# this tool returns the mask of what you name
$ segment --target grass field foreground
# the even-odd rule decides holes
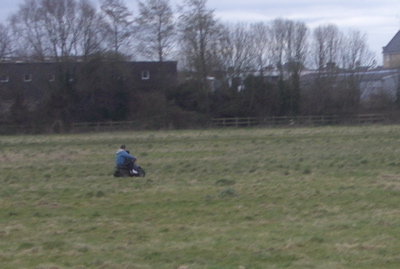
[[[0,268],[7,269],[35,268],[40,269],[72,268],[209,269],[306,268],[398,268],[400,248],[400,126],[365,126],[361,127],[332,127],[265,129],[227,129],[176,131],[99,133],[66,135],[0,136]],[[126,144],[147,173],[145,178],[112,178],[115,152],[120,144]]]

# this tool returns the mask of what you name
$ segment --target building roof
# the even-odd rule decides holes
[[[398,31],[394,37],[391,40],[384,48],[383,46],[383,53],[386,54],[400,53],[400,31]]]

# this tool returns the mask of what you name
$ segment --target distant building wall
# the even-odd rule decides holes
[[[59,77],[57,74],[57,63],[51,62],[46,63],[20,62],[5,62],[0,64],[0,101],[14,98],[16,94],[21,95],[24,99],[39,100],[43,97],[44,92],[50,87],[57,84]],[[147,91],[162,90],[168,87],[172,87],[177,85],[177,62],[170,61],[168,62],[123,62],[121,64],[127,76],[126,80],[131,89]],[[82,63],[78,62],[71,65],[71,72],[68,79],[70,83],[75,83],[80,74],[80,68]]]
[[[383,64],[384,68],[400,68],[400,54],[384,54],[383,57]]]
[[[77,107],[73,108],[80,111],[89,111],[93,108],[100,109],[103,105],[106,117],[111,117],[111,113],[117,113],[115,107],[118,106],[118,101],[123,99],[127,107],[133,104],[139,94],[144,97],[166,92],[177,85],[177,62],[122,62],[118,63],[100,62],[79,62],[69,63],[41,62],[43,63],[10,61],[8,62],[0,62],[0,122],[9,119],[9,114],[14,108],[21,111],[20,107],[29,111],[37,111],[42,103],[47,107],[63,106],[69,99]],[[134,114],[134,109],[130,112]]]

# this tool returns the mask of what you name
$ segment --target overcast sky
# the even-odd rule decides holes
[[[359,30],[363,33],[367,34],[369,47],[376,54],[376,58],[379,64],[383,64],[381,54],[382,49],[400,29],[400,0],[208,0],[207,4],[208,8],[213,10],[217,18],[224,22],[269,22],[277,18],[281,18],[304,22],[311,30],[320,25],[331,23],[339,27],[342,31],[346,31],[350,29]],[[0,0],[0,21],[4,22],[10,14],[14,13],[25,0]],[[131,11],[136,14],[137,0],[124,0]],[[178,4],[182,3],[182,0],[169,0],[174,7]],[[93,4],[100,1],[92,0]]]

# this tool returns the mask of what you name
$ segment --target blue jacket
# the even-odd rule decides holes
[[[126,163],[131,160],[136,160],[136,157],[132,156],[125,151],[126,150],[120,149],[116,152],[116,157],[115,161],[117,166],[122,166]]]

